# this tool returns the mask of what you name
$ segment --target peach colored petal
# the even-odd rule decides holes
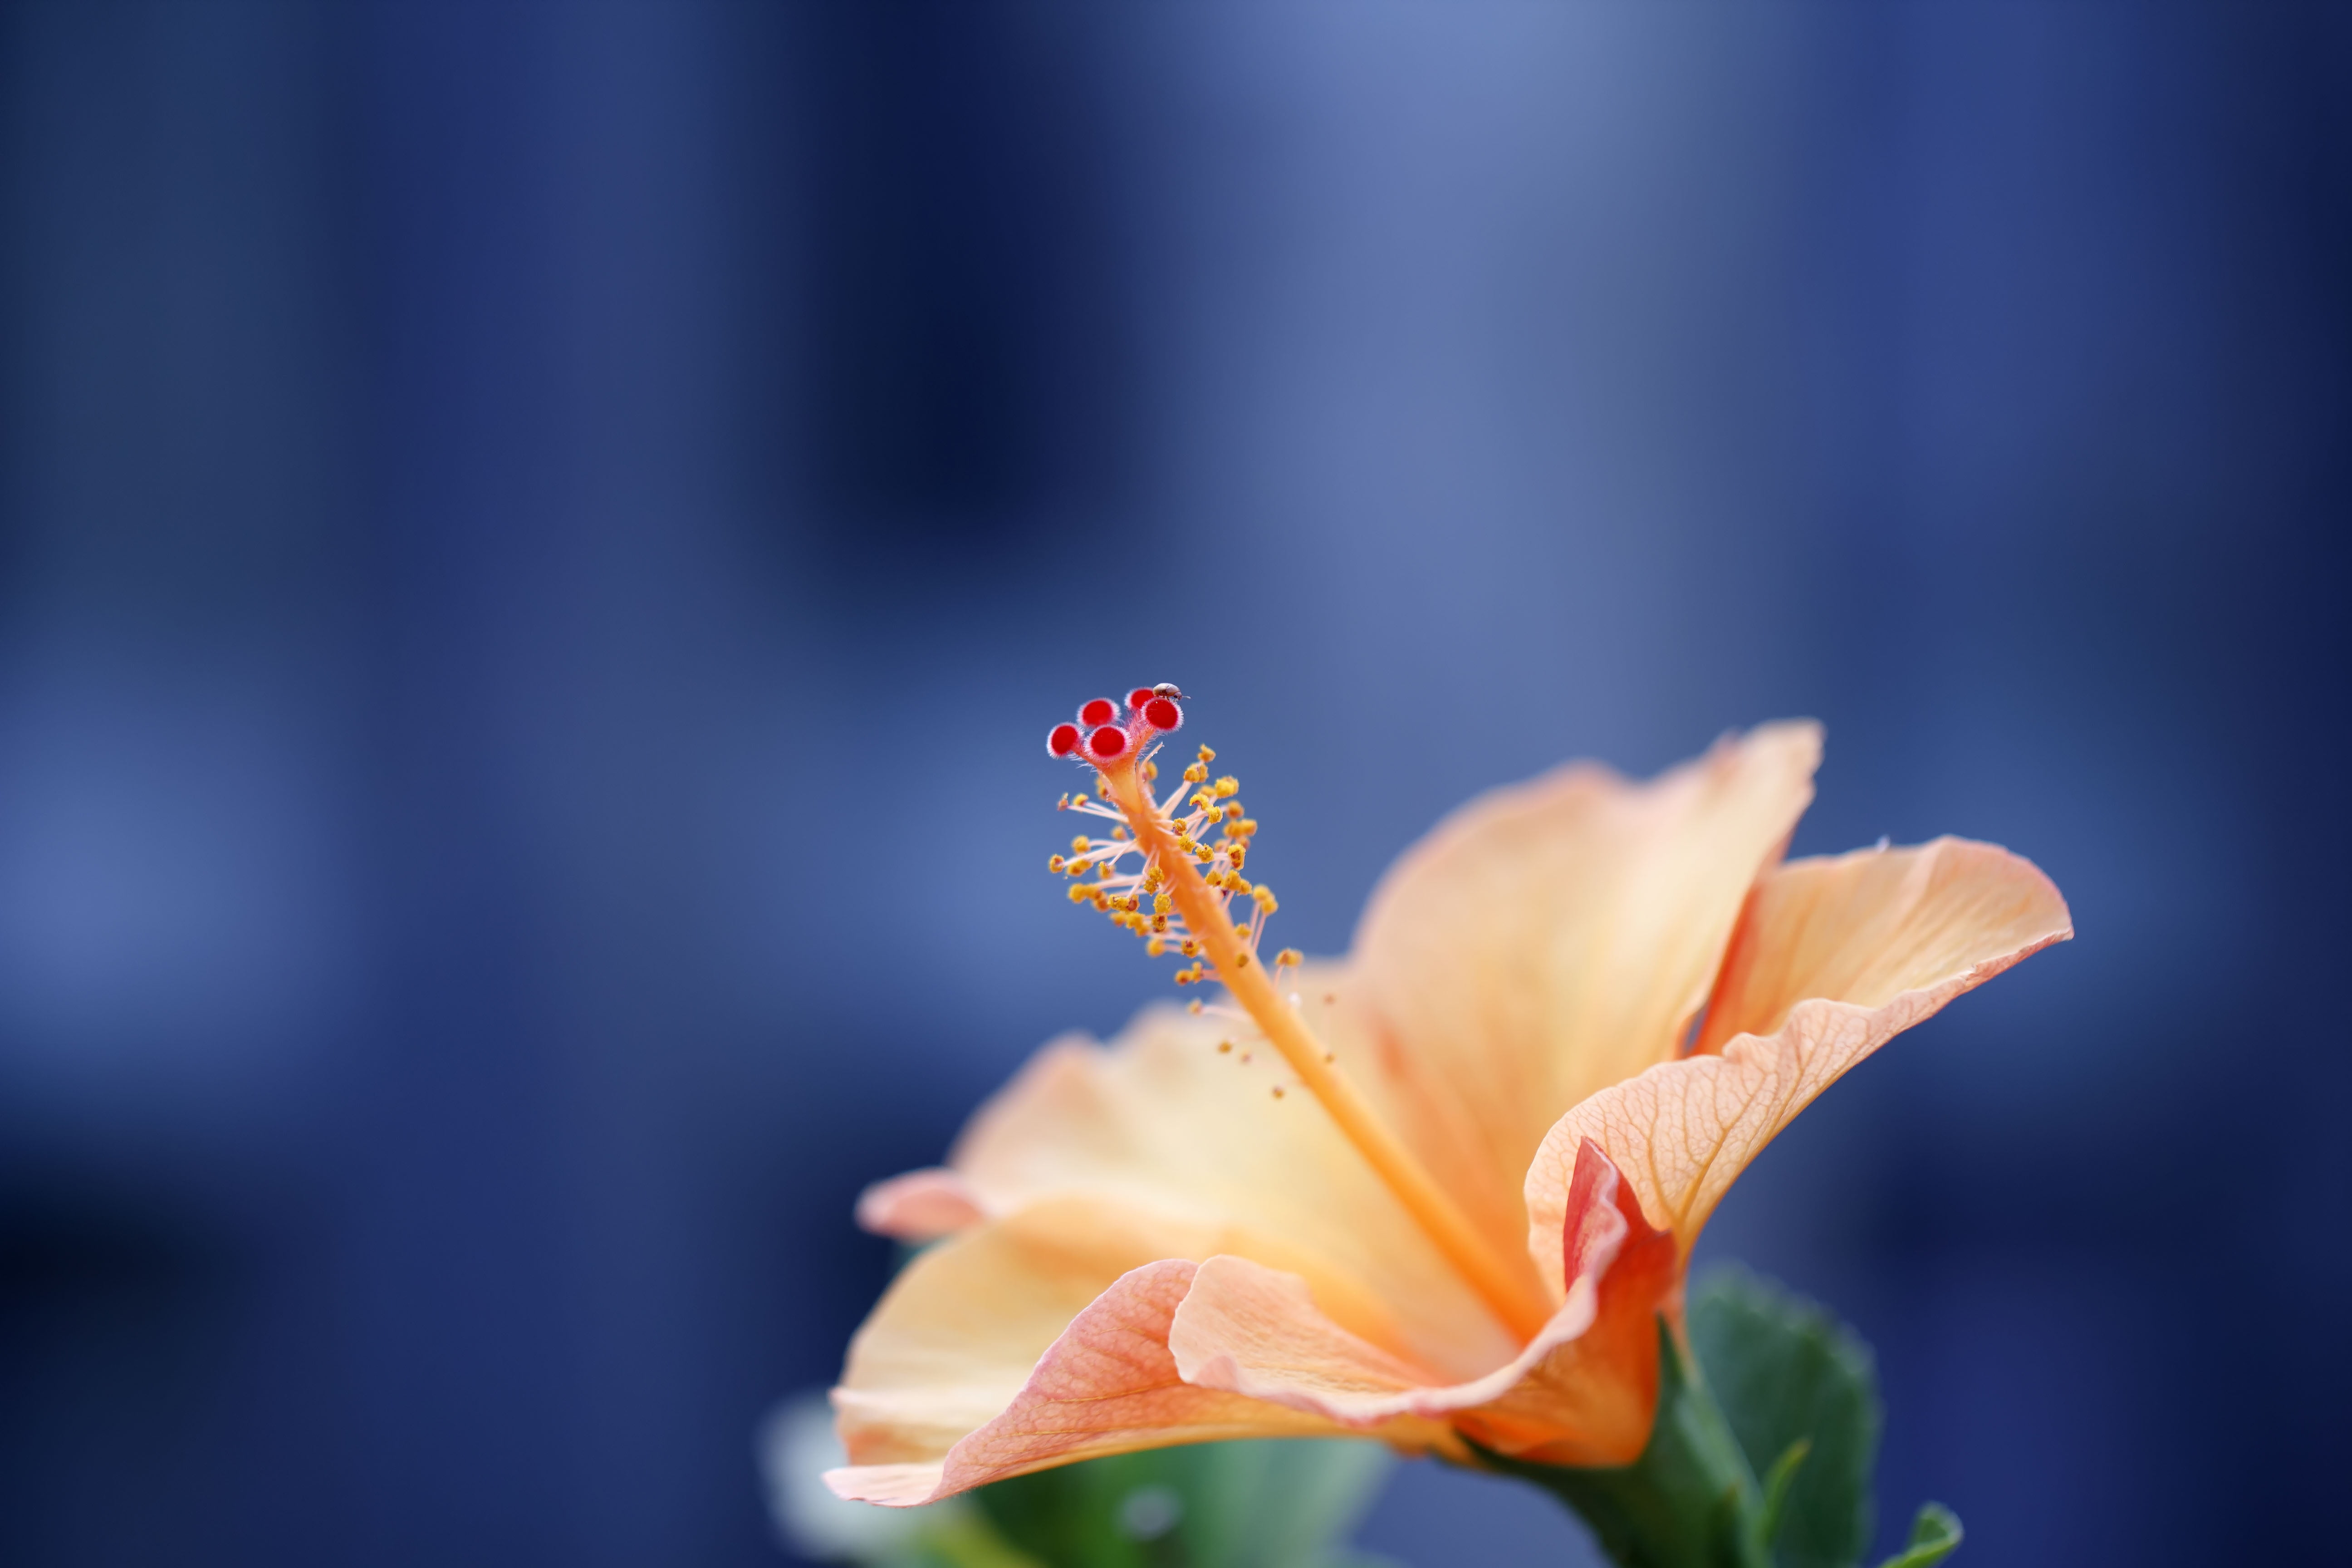
[[[1548,1267],[1568,1199],[1573,1152],[1593,1140],[1618,1163],[1653,1221],[1673,1230],[1685,1254],[1722,1194],[1753,1157],[1828,1085],[1897,1033],[2035,952],[2073,934],[2063,900],[2038,868],[1996,847],[1948,838],[1915,848],[1868,851],[1785,865],[1759,884],[1727,968],[1702,1045],[1719,1044],[1719,1051],[1661,1064],[1574,1107],[1549,1133],[1526,1179],[1530,1248]]]
[[[1177,1312],[1167,1342],[1182,1378],[1199,1386],[1230,1390],[1353,1426],[1367,1426],[1402,1414],[1430,1414],[1416,1402],[1452,1392],[1433,1387],[1437,1375],[1349,1332],[1320,1311],[1305,1279],[1244,1258],[1220,1255],[1201,1265],[1190,1296]],[[1571,1320],[1564,1332],[1580,1332],[1581,1324]],[[1590,1300],[1578,1308],[1590,1317]]]
[[[932,1241],[977,1226],[987,1217],[966,1180],[951,1170],[929,1167],[871,1184],[861,1194],[856,1207],[856,1224],[869,1232],[916,1244]]]
[[[1197,1235],[1124,1237],[1100,1205],[1072,1203],[1048,1206],[966,1233],[920,1255],[902,1270],[853,1341],[835,1402],[848,1457],[857,1465],[939,1461],[959,1439],[997,1416],[1013,1402],[1039,1360],[1076,1317],[1118,1277],[1163,1255],[1157,1244],[1199,1242]]]
[[[1561,1308],[1514,1361],[1479,1378],[1451,1384],[1349,1333],[1318,1310],[1305,1280],[1242,1258],[1218,1256],[1202,1265],[1166,1338],[1179,1372],[1190,1384],[1232,1391],[1360,1429],[1410,1418],[1450,1423],[1491,1447],[1558,1463],[1617,1464],[1637,1457],[1647,1436],[1656,1386],[1654,1313],[1674,1287],[1672,1239],[1650,1228],[1602,1151],[1587,1142],[1576,1168],[1565,1249],[1576,1268]]]
[[[1220,1250],[1307,1278],[1324,1309],[1353,1332],[1454,1379],[1478,1375],[1507,1362],[1519,1348],[1314,1101],[1295,1089],[1278,1100],[1270,1091],[1287,1079],[1276,1056],[1216,1019],[1157,1006],[1140,1014],[1110,1048],[1071,1037],[1051,1045],[974,1118],[951,1161],[984,1212],[1003,1214],[1050,1196],[1083,1194],[1151,1212],[1185,1216],[1224,1236]],[[1241,1046],[1221,1054],[1220,1038],[1238,1038]]]
[[[2030,862],[1994,846],[1947,837],[1913,848],[1866,850],[1789,863],[1761,881],[1726,960],[1694,1049],[1717,1053],[1734,1035],[1772,1033],[1799,1001],[1820,996],[1863,1007],[1882,1007],[1906,991],[1927,988],[2000,954],[2019,956],[2072,933],[2067,906],[2050,879]]]
[[[1045,1205],[950,1241],[910,1264],[853,1343],[847,1370],[834,1399],[850,1466],[826,1476],[840,1496],[899,1506],[926,1502],[999,1479],[1072,1460],[1148,1447],[1241,1436],[1334,1434],[1334,1424],[1221,1391],[1185,1386],[1165,1346],[1168,1325],[1198,1266],[1183,1259],[1150,1259],[1161,1247],[1204,1244],[1182,1225],[1076,1201]]]
[[[1584,763],[1482,797],[1450,816],[1387,873],[1360,924],[1339,1037],[1362,1043],[1353,1074],[1400,1122],[1400,1130],[1496,1243],[1515,1254],[1528,1221],[1520,1195],[1528,1163],[1558,1117],[1588,1095],[1673,1058],[1706,997],[1752,882],[1778,860],[1793,825],[1811,797],[1821,732],[1812,722],[1781,722],[1723,740],[1704,757],[1641,784]]]

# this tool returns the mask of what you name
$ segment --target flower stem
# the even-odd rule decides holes
[[[1591,1528],[1602,1549],[1620,1568],[1770,1568],[1766,1501],[1723,1412],[1705,1386],[1664,1318],[1660,1318],[1660,1396],[1651,1436],[1641,1457],[1631,1466],[1606,1469],[1531,1464],[1480,1448],[1477,1453],[1489,1467],[1543,1486],[1570,1505]]]

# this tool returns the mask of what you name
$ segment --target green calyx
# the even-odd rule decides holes
[[[1874,1527],[1871,1486],[1881,1424],[1874,1373],[1867,1346],[1821,1310],[1744,1272],[1727,1271],[1709,1279],[1689,1299],[1687,1352],[1661,1318],[1659,1402],[1649,1442],[1634,1463],[1615,1469],[1536,1465],[1480,1450],[1488,1466],[1546,1488],[1576,1510],[1619,1568],[1856,1568]],[[1937,1504],[1923,1508],[1906,1549],[1881,1568],[1929,1568],[1955,1550],[1961,1540],[1958,1520]]]
[[[1764,1495],[1725,1415],[1696,1379],[1664,1319],[1659,1320],[1661,1367],[1657,1411],[1647,1446],[1633,1464],[1620,1468],[1555,1467],[1524,1462],[1481,1449],[1481,1456],[1492,1468],[1539,1485],[1558,1495],[1584,1520],[1609,1557],[1622,1568],[1773,1568],[1763,1540]]]

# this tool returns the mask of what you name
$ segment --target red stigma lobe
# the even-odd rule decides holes
[[[1052,757],[1082,761],[1107,773],[1137,765],[1144,782],[1158,776],[1156,769],[1142,758],[1160,737],[1182,726],[1184,694],[1171,683],[1129,689],[1126,706],[1107,696],[1091,699],[1078,707],[1076,721],[1054,726],[1047,738],[1047,751]]]

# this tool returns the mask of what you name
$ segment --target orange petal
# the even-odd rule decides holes
[[[1376,892],[1356,939],[1357,982],[1348,999],[1374,1060],[1360,1074],[1420,1152],[1495,1239],[1515,1251],[1528,1220],[1520,1196],[1529,1162],[1555,1121],[1587,1096],[1674,1057],[1710,987],[1752,882],[1779,859],[1793,825],[1811,797],[1821,732],[1812,722],[1784,722],[1724,740],[1704,757],[1640,784],[1584,763],[1480,798],[1449,817],[1391,869]]]
[[[1996,959],[2005,965],[2073,932],[2064,900],[2038,867],[1997,847],[1948,837],[1916,847],[1864,850],[1792,862],[1762,880],[1723,967],[1695,1049],[1712,1054],[1738,1034],[1766,1035],[1779,1027],[1798,1002],[1819,996],[1865,1008],[1884,1007],[1906,991],[1927,989]]]
[[[1049,1046],[975,1118],[952,1155],[953,1166],[984,1212],[1002,1215],[1055,1195],[1080,1194],[1192,1220],[1223,1238],[1214,1249],[1307,1277],[1325,1310],[1353,1332],[1451,1377],[1474,1376],[1507,1363],[1520,1348],[1310,1097],[1295,1089],[1278,1100],[1269,1091],[1287,1078],[1274,1052],[1216,1019],[1158,1006],[1141,1013],[1110,1048],[1071,1038]],[[1231,1053],[1217,1050],[1221,1037],[1243,1042]],[[1174,1247],[1162,1256],[1209,1257]]]
[[[2063,899],[2036,867],[1996,847],[1948,838],[1916,847],[1791,862],[1759,883],[1698,1042],[1708,1053],[1659,1065],[1574,1107],[1549,1133],[1526,1179],[1530,1247],[1548,1265],[1566,1202],[1573,1154],[1588,1138],[1601,1144],[1626,1173],[1647,1215],[1674,1232],[1686,1253],[1715,1205],[1746,1164],[1822,1090],[1895,1034],[1929,1016],[1951,999],[2073,932]]]
[[[1218,1256],[1202,1265],[1168,1334],[1168,1346],[1188,1384],[1234,1392],[1359,1429],[1411,1421],[1448,1423],[1490,1447],[1558,1464],[1620,1464],[1637,1457],[1647,1437],[1657,1386],[1656,1334],[1651,1320],[1675,1284],[1672,1239],[1650,1228],[1604,1153],[1588,1142],[1576,1168],[1566,1246],[1576,1268],[1560,1309],[1517,1358],[1483,1377],[1451,1384],[1348,1332],[1318,1310],[1305,1280],[1242,1258]]]
[[[982,1223],[987,1216],[967,1182],[954,1171],[933,1168],[912,1172],[870,1185],[861,1194],[856,1207],[856,1223],[866,1231],[914,1244],[928,1243]]]
[[[1190,1260],[1152,1258],[1157,1250],[1208,1245],[1181,1224],[1076,1201],[1044,1205],[953,1239],[910,1263],[856,1339],[835,1404],[851,1466],[825,1477],[838,1496],[899,1506],[927,1502],[1002,1478],[1091,1457],[1157,1446],[1243,1436],[1333,1435],[1334,1424],[1229,1393],[1185,1386],[1165,1345],[1169,1324],[1197,1268]]]

